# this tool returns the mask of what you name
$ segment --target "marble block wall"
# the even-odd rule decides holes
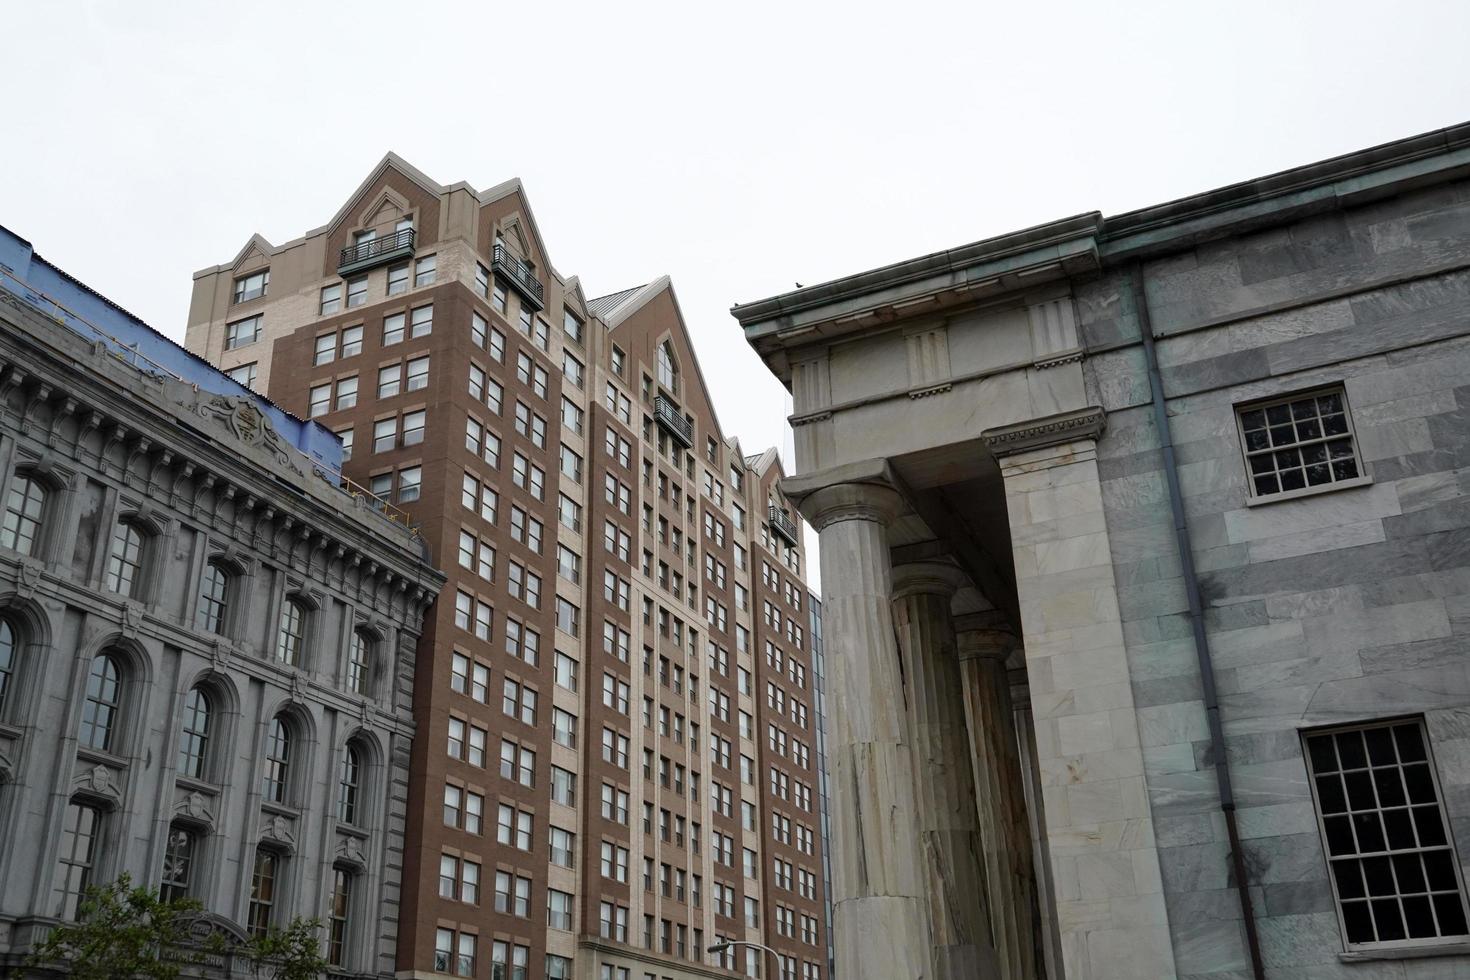
[[[1221,697],[1221,709],[1264,960],[1270,977],[1406,980],[1470,975],[1470,956],[1403,956],[1364,964],[1345,955],[1302,753],[1301,728],[1422,714],[1460,857],[1470,854],[1470,184],[1461,182],[1312,217],[1149,263],[1145,276],[1185,503]],[[1090,399],[1109,412],[1096,461],[1138,739],[1177,973],[1188,980],[1235,980],[1249,975],[1162,463],[1131,289],[1126,274],[1106,273],[1075,295]],[[1247,506],[1248,489],[1233,407],[1245,401],[1342,383],[1370,484],[1297,499]]]

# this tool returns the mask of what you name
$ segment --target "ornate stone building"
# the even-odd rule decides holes
[[[734,308],[749,341],[794,394],[798,473],[782,485],[820,532],[836,969],[844,977],[1060,979],[1446,977],[1470,972],[1463,855],[1470,842],[1470,515],[1465,494],[1470,448],[1470,126],[1458,126],[1124,215],[1082,214]]]
[[[415,653],[423,616],[444,582],[412,531],[339,486],[340,445],[328,430],[291,416],[191,355],[35,254],[28,243],[0,228],[0,840],[0,968],[8,971],[55,922],[74,918],[84,888],[130,874],[134,882],[202,901],[210,927],[237,939],[301,916],[321,918],[326,958],[345,976],[391,977],[396,953]]]

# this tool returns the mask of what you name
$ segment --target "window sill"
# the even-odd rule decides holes
[[[1339,961],[1347,962],[1384,961],[1456,956],[1470,956],[1470,943],[1459,942],[1455,943],[1392,947],[1379,950],[1361,950],[1338,953]]]
[[[1366,475],[1317,487],[1308,487],[1262,497],[1250,496],[1246,501],[1246,507],[1257,507],[1329,493],[1371,485],[1373,481],[1371,476]]]

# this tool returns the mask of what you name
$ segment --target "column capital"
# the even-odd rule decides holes
[[[913,595],[930,594],[950,598],[968,582],[968,578],[960,568],[949,562],[934,560],[924,560],[896,564],[892,570],[892,598],[898,599]]]
[[[789,477],[781,481],[780,488],[818,532],[830,525],[844,520],[867,520],[889,526],[903,510],[904,500],[898,489],[898,482],[886,459],[873,459],[844,465],[813,474]]]
[[[1106,413],[1100,406],[1090,406],[1085,408],[984,430],[981,434],[982,440],[997,458],[1082,440],[1097,440],[1105,427]]]
[[[993,622],[975,622],[976,617],[965,616],[955,620],[955,626],[958,656],[961,661],[973,659],[986,659],[1004,662],[1020,644],[1020,638],[1011,629]]]

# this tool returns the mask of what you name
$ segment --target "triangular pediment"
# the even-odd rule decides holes
[[[274,247],[258,233],[254,233],[237,255],[231,265],[232,269],[236,271],[257,266],[268,264]]]

